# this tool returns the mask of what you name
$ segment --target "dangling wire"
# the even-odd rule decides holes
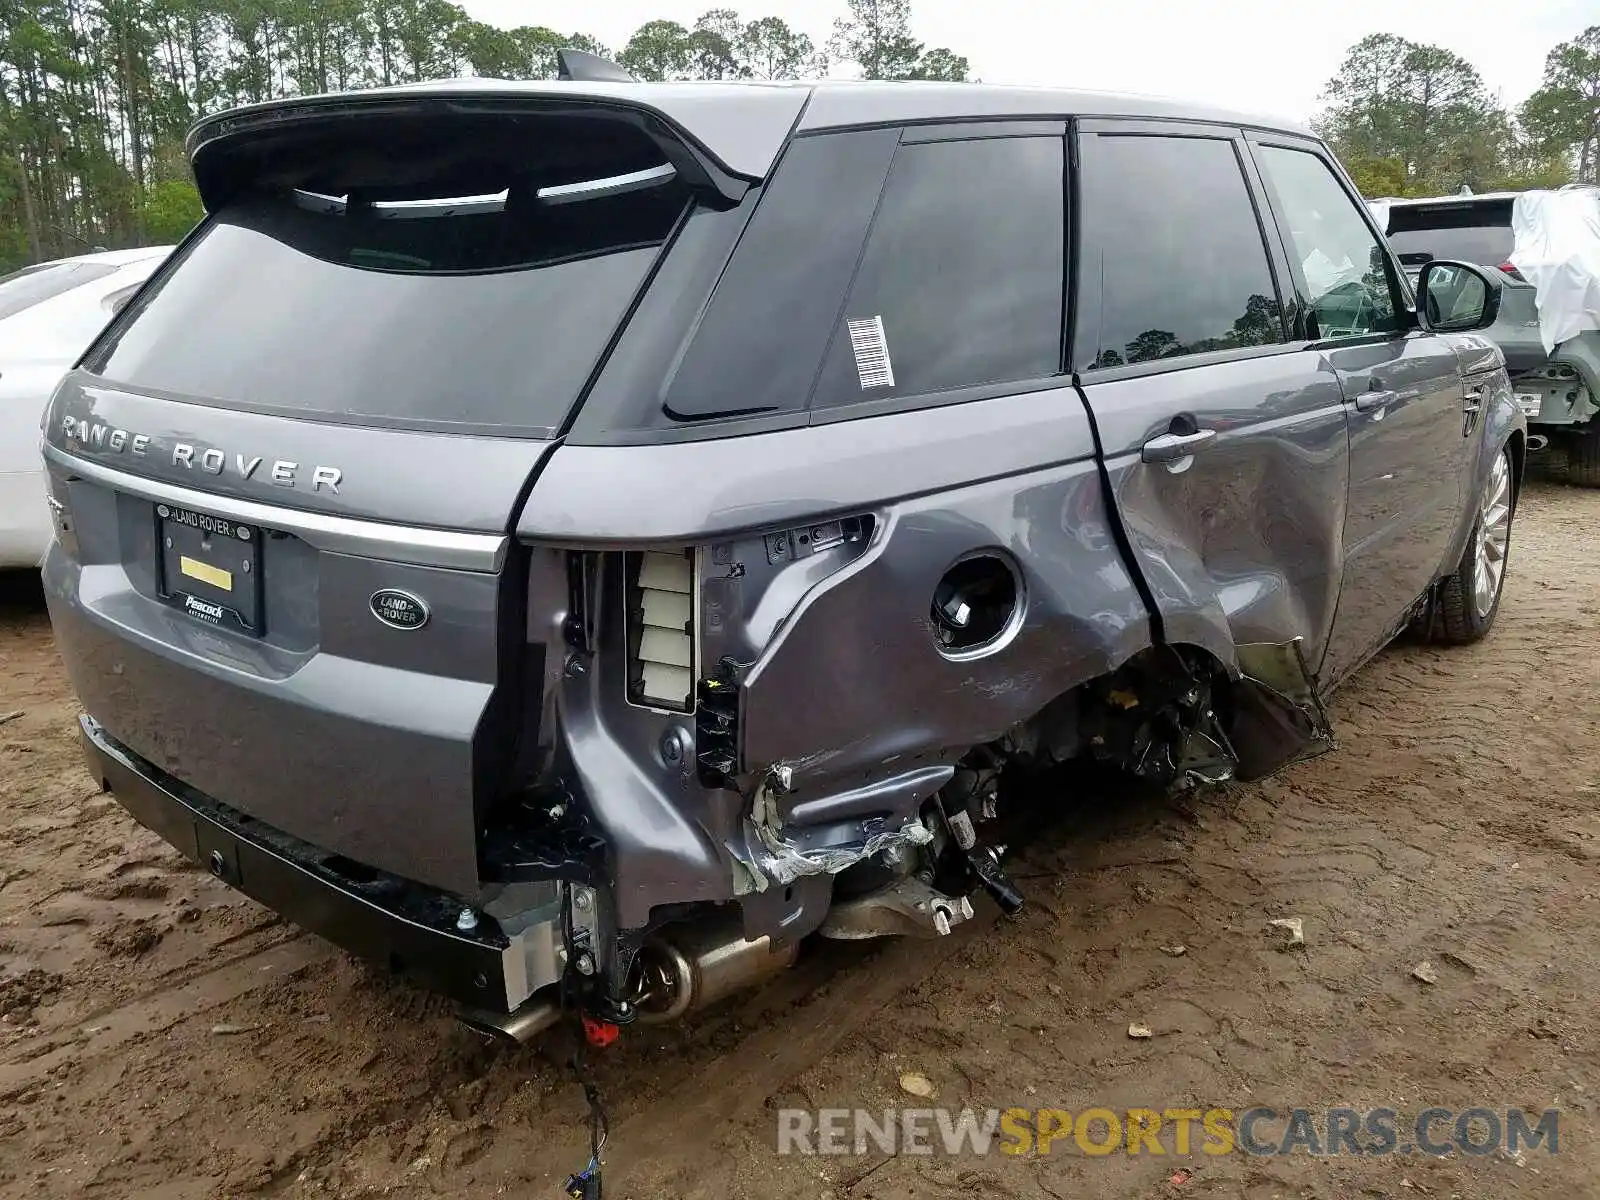
[[[584,1022],[581,1003],[569,1005],[569,974],[574,942],[572,910],[572,884],[564,886],[562,910],[563,940],[567,949],[569,966],[562,972],[560,986],[561,1009],[573,1011],[575,1019],[575,1049],[568,1065],[576,1080],[583,1089],[589,1109],[590,1160],[582,1171],[568,1177],[565,1186],[566,1193],[575,1200],[602,1200],[601,1155],[609,1135],[609,1121],[597,1086],[588,1073],[586,1058],[588,1035]]]

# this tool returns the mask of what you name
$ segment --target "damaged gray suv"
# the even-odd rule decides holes
[[[1494,322],[1500,281],[1479,265],[1431,260],[1413,290],[1340,166],[1310,133],[1223,112],[1133,98],[974,85],[642,85],[568,55],[568,79],[546,83],[451,82],[254,105],[204,120],[188,145],[208,216],[64,379],[45,418],[54,531],[45,584],[93,772],[134,816],[233,886],[310,930],[457,1000],[476,1023],[525,1039],[570,1007],[610,1024],[675,1017],[791,964],[802,938],[948,934],[984,895],[1009,911],[1024,902],[1003,861],[1038,819],[1015,801],[1037,772],[1113,768],[1163,787],[1259,777],[1331,744],[1323,699],[1407,626],[1448,643],[1479,639],[1496,619],[1526,435],[1498,351],[1473,331]]]

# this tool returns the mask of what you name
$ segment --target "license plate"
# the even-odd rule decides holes
[[[161,504],[155,508],[160,567],[159,587],[162,598],[201,623],[257,634],[261,632],[260,606],[260,531],[253,527],[192,510]]]
[[[1515,398],[1518,405],[1524,415],[1530,417],[1537,417],[1541,411],[1543,400],[1543,393],[1516,392]]]

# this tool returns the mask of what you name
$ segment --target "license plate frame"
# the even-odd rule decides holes
[[[161,599],[200,623],[258,636],[264,632],[262,613],[261,531],[257,527],[179,506],[160,504],[154,506],[158,595]]]
[[[1518,391],[1514,393],[1514,398],[1519,408],[1525,417],[1533,418],[1539,416],[1544,398],[1544,393]]]

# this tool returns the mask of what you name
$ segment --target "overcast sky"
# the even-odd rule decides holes
[[[970,59],[974,75],[988,81],[1155,93],[1307,119],[1320,107],[1319,94],[1349,45],[1370,32],[1386,32],[1446,47],[1472,62],[1505,103],[1514,107],[1538,86],[1547,50],[1600,20],[1597,0],[1347,0],[1320,4],[1261,0],[985,0],[913,0],[913,34],[930,46],[947,46]],[[776,14],[820,43],[846,8],[842,0],[599,0],[464,0],[465,9],[478,20],[505,26],[536,24],[566,32],[586,31],[617,51],[646,19],[669,18],[689,26],[704,9],[726,4],[747,19]]]

